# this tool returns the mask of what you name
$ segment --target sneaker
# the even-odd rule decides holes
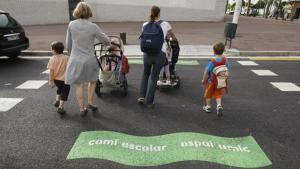
[[[138,103],[140,104],[144,104],[145,98],[143,97],[139,97],[137,100]]]
[[[223,115],[223,107],[220,105],[218,105],[217,108],[217,116],[220,117]]]
[[[155,104],[153,103],[149,103],[145,105],[146,107],[150,109],[154,108]]]
[[[65,114],[67,112],[62,108],[58,108],[57,113],[61,115]]]
[[[163,85],[163,81],[159,80],[157,82],[158,87],[159,85]]]
[[[169,80],[167,80],[166,83],[166,85],[171,85],[171,81]]]
[[[93,110],[91,111],[95,111],[99,108],[97,106],[90,104],[89,105],[88,103],[87,108]]]
[[[205,112],[207,113],[211,113],[211,107],[207,106],[204,106],[202,107]]]
[[[54,104],[54,105],[57,109],[59,106],[60,101],[59,103],[59,101],[55,101]]]

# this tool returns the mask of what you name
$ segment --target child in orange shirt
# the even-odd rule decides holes
[[[68,61],[68,56],[64,55],[63,53],[64,47],[63,43],[55,41],[51,43],[51,46],[53,55],[50,59],[47,67],[50,71],[49,78],[49,87],[53,88],[55,85],[58,89],[57,90],[56,100],[54,104],[55,107],[58,107],[57,113],[61,114],[61,115],[66,113],[64,109],[64,105],[65,101],[67,101],[70,89],[70,85],[66,85],[65,82],[65,73]]]
[[[225,49],[225,45],[221,42],[214,44],[213,48],[215,56],[215,57],[210,60],[207,65],[205,69],[202,81],[202,84],[205,85],[206,89],[205,90],[204,97],[206,101],[206,105],[204,107],[203,105],[203,110],[208,113],[212,112],[211,111],[211,99],[215,97],[217,104],[217,114],[218,116],[222,116],[223,108],[221,104],[222,96],[223,89],[227,89],[228,65],[229,66],[228,62],[225,56],[222,56]],[[221,81],[217,80],[217,76],[221,77]]]

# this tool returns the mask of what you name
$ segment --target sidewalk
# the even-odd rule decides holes
[[[284,51],[284,55],[288,51],[293,53],[290,54],[299,53],[294,51],[300,51],[300,21],[290,22],[286,22],[281,20],[267,19],[256,17],[247,17],[241,16],[239,22],[236,38],[233,40],[232,47],[236,53],[235,54],[241,54],[245,51],[251,54],[251,52],[266,51],[276,53],[275,51],[280,54]],[[232,21],[232,16],[226,16],[224,22],[170,22],[179,40],[181,45],[199,45],[209,50],[203,51],[202,54],[210,52],[210,46],[217,41],[224,41],[224,35],[223,37],[225,23]],[[34,50],[43,50],[50,51],[50,43],[55,40],[65,42],[65,36],[67,27],[67,23],[63,25],[54,25],[32,26],[25,26],[26,35],[30,38],[30,46],[29,51]],[[107,35],[118,35],[122,32],[126,32],[127,36],[127,45],[138,45],[138,37],[140,33],[142,22],[126,22],[110,23],[104,22],[106,23],[99,23],[99,25]]]

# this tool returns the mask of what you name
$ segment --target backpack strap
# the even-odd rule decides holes
[[[162,20],[158,20],[160,21],[155,22],[160,25],[160,24],[165,21]]]
[[[214,67],[218,67],[219,66],[227,64],[226,63],[226,57],[224,56],[222,56],[221,62],[217,62],[215,58],[211,58],[210,62],[211,61],[213,63]]]

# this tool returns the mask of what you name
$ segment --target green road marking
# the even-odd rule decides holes
[[[199,62],[196,60],[178,60],[177,65],[188,65],[192,66],[195,65],[199,65]],[[143,60],[141,59],[128,59],[130,64],[143,64]]]
[[[76,141],[66,159],[89,158],[94,158],[110,160],[116,162],[127,165],[136,166],[156,166],[181,161],[197,160],[217,163],[230,166],[248,168],[254,168],[267,166],[272,164],[268,158],[256,142],[254,138],[251,136],[236,138],[228,138],[190,132],[169,134],[160,136],[143,137],[139,136],[133,136],[125,134],[107,131],[93,131],[89,132],[82,132]]]
[[[128,59],[130,65],[131,64],[143,64],[143,60],[141,59]]]

